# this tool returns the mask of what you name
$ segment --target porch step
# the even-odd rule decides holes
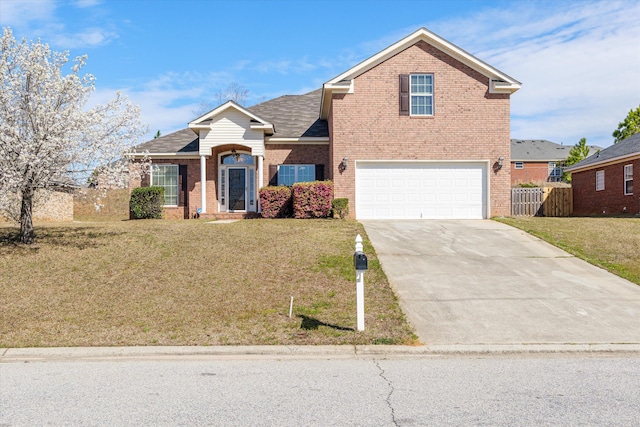
[[[239,212],[230,213],[228,212],[223,212],[221,213],[212,213],[200,214],[201,219],[221,220],[234,219],[250,219],[261,218],[261,214],[254,212],[245,212],[247,213]]]

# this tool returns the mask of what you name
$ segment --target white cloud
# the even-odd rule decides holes
[[[0,26],[10,26],[15,29],[14,33],[17,38],[22,38],[24,33],[30,38],[39,38],[53,46],[65,50],[79,48],[92,48],[105,45],[116,39],[118,35],[115,31],[102,28],[103,25],[83,28],[78,22],[73,23],[74,28],[79,27],[79,31],[69,31],[60,15],[64,14],[61,10],[70,5],[74,7],[84,9],[95,6],[102,3],[98,0],[79,0],[72,3],[65,3],[58,0],[1,0],[0,5]]]
[[[15,28],[20,28],[27,27],[33,22],[46,22],[51,20],[55,12],[56,4],[56,0],[2,0],[0,3],[0,26],[9,26]]]
[[[86,48],[90,48],[105,45],[118,37],[116,33],[100,28],[89,28],[77,33],[58,33],[52,36],[51,40],[51,44],[64,47],[65,49]]]

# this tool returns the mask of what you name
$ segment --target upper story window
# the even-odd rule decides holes
[[[433,116],[434,112],[434,107],[433,84],[434,78],[433,74],[423,73],[419,74],[404,74],[399,76],[400,78],[399,90],[400,94],[400,115],[421,116]]]
[[[601,191],[605,189],[605,171],[603,170],[598,170],[600,171],[596,171],[596,191]]]
[[[316,168],[314,164],[309,164],[305,165],[278,165],[278,173],[277,184],[280,185],[290,186],[298,182],[310,182],[316,180],[315,172]]]
[[[152,165],[151,176],[151,186],[156,186],[164,188],[164,206],[178,206],[178,165]]]
[[[514,162],[514,169],[524,169],[524,163],[522,162]]]
[[[433,115],[433,74],[416,74],[410,76],[410,86],[411,116],[429,116]]]
[[[629,164],[624,166],[624,194],[627,195],[632,195],[633,193],[633,164]]]

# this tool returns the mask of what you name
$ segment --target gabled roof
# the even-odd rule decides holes
[[[566,160],[572,147],[559,144],[546,140],[531,140],[511,139],[511,162],[517,161],[542,162]],[[595,153],[601,147],[592,146],[588,146],[591,154]]]
[[[215,117],[230,109],[234,109],[249,117],[254,123],[250,125],[252,129],[261,129],[272,134],[274,131],[274,127],[272,123],[256,115],[235,102],[230,100],[189,123],[189,128],[197,133],[199,129],[205,128],[208,129],[210,124]]]
[[[353,93],[353,79],[369,70],[418,42],[423,41],[447,54],[485,76],[489,79],[489,92],[494,93],[513,93],[521,87],[521,83],[503,72],[493,67],[450,42],[423,27],[406,37],[330,80],[323,85],[323,93],[320,114],[321,119],[327,118],[331,96],[332,93]]]
[[[281,138],[329,138],[327,121],[319,119],[317,114],[320,103],[321,89],[302,95],[285,95],[245,109],[252,116],[258,118],[265,123],[273,124],[274,133],[270,139]],[[199,139],[192,129],[187,128],[148,141],[136,147],[137,153],[148,151],[150,155],[184,155],[198,155],[199,149]],[[214,112],[220,112],[220,107],[219,107],[191,122],[197,126],[203,125],[207,126],[211,118],[215,116]],[[241,108],[238,104],[233,103]]]
[[[328,125],[326,120],[322,120],[318,118],[318,110],[320,105],[321,89],[319,89],[302,95],[285,95],[248,108],[248,110],[265,119],[275,124],[275,132],[272,138],[286,138],[329,137]]]
[[[628,160],[632,158],[640,157],[640,132],[627,138],[575,164],[565,169],[567,171],[572,172],[596,167],[608,163],[613,163]]]

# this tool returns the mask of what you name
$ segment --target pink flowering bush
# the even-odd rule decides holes
[[[331,214],[333,193],[333,181],[316,181],[314,182],[297,183],[292,186],[293,200],[293,213],[295,218],[322,218],[327,217]]]
[[[278,218],[291,217],[292,213],[292,191],[290,187],[282,186],[269,186],[261,189],[259,194],[261,207],[261,214],[263,218]]]

